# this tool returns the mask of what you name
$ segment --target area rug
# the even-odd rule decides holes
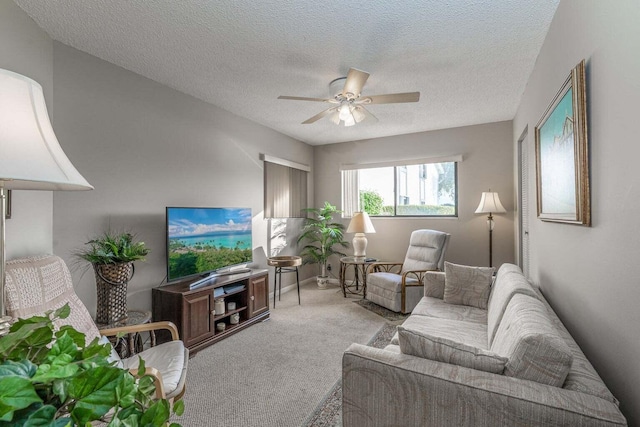
[[[308,427],[340,427],[342,424],[342,393],[341,380],[339,379],[316,408],[315,410],[301,426]],[[385,324],[374,336],[367,345],[376,348],[383,348],[388,345],[395,332],[397,327],[391,324]]]
[[[409,314],[405,314],[394,312],[365,299],[359,299],[354,302],[364,308],[374,313],[379,315],[387,320],[391,322],[408,319]]]

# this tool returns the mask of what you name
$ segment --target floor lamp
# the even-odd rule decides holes
[[[494,227],[494,223],[492,213],[505,213],[506,211],[501,203],[497,192],[490,192],[482,192],[481,200],[479,205],[475,212],[477,214],[488,213],[487,222],[489,230],[489,267],[492,267],[492,232]]]
[[[8,70],[0,69],[0,335],[7,334],[12,319],[6,315],[5,296],[6,270],[6,249],[5,245],[7,204],[7,190],[89,190],[93,188],[74,167],[63,151],[55,135],[48,115],[42,88],[38,83],[31,79]]]

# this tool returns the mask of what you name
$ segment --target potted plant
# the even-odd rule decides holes
[[[147,375],[134,377],[129,371],[118,367],[110,358],[112,347],[108,344],[101,344],[97,338],[86,346],[85,335],[70,326],[63,326],[56,332],[53,321],[68,317],[70,310],[67,304],[57,310],[27,319],[20,319],[13,324],[8,334],[0,339],[0,425],[23,426],[84,426],[98,419],[107,422],[111,426],[135,426],[139,425],[166,426],[172,412],[180,416],[183,412],[185,404],[181,401],[174,402],[173,409],[167,399],[155,399],[155,389],[153,378]],[[144,362],[140,360],[139,372],[145,372]],[[180,425],[172,422],[171,427]]]
[[[86,248],[76,253],[77,256],[91,263],[95,273],[97,289],[97,299],[96,322],[100,324],[110,324],[127,316],[126,302],[127,294],[127,285],[135,273],[133,262],[139,260],[143,262],[149,251],[144,242],[135,242],[133,234],[126,232],[119,233],[109,231],[87,242]]]
[[[333,215],[342,212],[328,202],[325,202],[324,207],[320,208],[311,208],[304,210],[313,215],[305,219],[305,224],[298,239],[298,243],[305,240],[307,244],[303,247],[301,254],[305,264],[314,263],[318,263],[320,267],[320,274],[317,278],[318,287],[322,289],[326,288],[328,277],[326,272],[327,262],[332,255],[347,256],[338,250],[338,247],[347,248],[349,244],[343,238],[344,226],[340,223],[334,222]]]

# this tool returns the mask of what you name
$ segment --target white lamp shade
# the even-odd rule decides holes
[[[497,192],[483,192],[482,194],[480,203],[478,207],[475,212],[476,214],[485,213],[505,213],[506,210],[501,203]]]
[[[0,185],[8,189],[29,190],[89,190],[93,188],[75,168],[62,150],[51,125],[47,111],[42,88],[38,83],[31,79],[11,71],[0,69]]]
[[[365,212],[355,212],[351,220],[346,233],[375,233],[375,230],[367,213]]]

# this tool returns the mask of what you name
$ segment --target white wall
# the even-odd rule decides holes
[[[52,112],[53,74],[53,42],[12,0],[0,0],[0,68],[10,70],[34,79],[42,85],[50,116]],[[6,241],[7,259],[52,252],[52,193],[36,191],[12,191],[12,218],[6,221]]]
[[[368,235],[367,255],[380,259],[395,261],[404,259],[411,231],[422,228],[435,229],[451,233],[452,237],[446,257],[447,261],[471,265],[488,265],[488,230],[485,215],[473,214],[480,201],[482,192],[490,189],[499,193],[502,202],[508,213],[495,215],[493,265],[498,266],[505,262],[514,262],[514,226],[513,149],[511,141],[512,122],[502,122],[368,140],[320,146],[315,146],[315,175],[316,185],[315,206],[321,206],[325,200],[340,207],[341,201],[340,164],[369,163],[416,158],[435,157],[462,154],[463,160],[458,167],[458,218],[371,218],[377,233]],[[351,241],[354,235],[346,234],[347,241]]]
[[[151,309],[151,289],[161,284],[166,273],[165,248],[165,206],[250,207],[253,213],[253,246],[267,248],[268,222],[263,219],[263,170],[259,155],[265,153],[309,165],[313,164],[313,149],[307,145],[87,54],[56,42],[54,46],[54,84],[55,104],[54,127],[72,163],[96,189],[90,192],[57,192],[54,196],[54,252],[64,258],[70,266],[80,267],[72,271],[77,293],[90,310],[94,312],[96,295],[93,273],[80,266],[72,256],[90,237],[108,229],[133,231],[153,250],[145,263],[136,263],[136,275],[129,284],[129,308]]]
[[[531,259],[531,280],[540,285],[543,292],[621,404],[630,425],[640,425],[640,366],[637,361],[640,350],[640,281],[636,267],[640,256],[640,230],[637,225],[640,208],[640,175],[637,171],[640,152],[637,128],[640,98],[640,2],[633,0],[606,2],[595,0],[563,0],[559,6],[530,78],[514,121],[513,142],[528,125],[530,139],[531,179],[530,194],[535,195],[535,165],[533,137],[535,126],[573,67],[582,59],[586,59],[588,117],[591,181],[592,228],[544,222],[537,220],[535,210],[530,215]]]

